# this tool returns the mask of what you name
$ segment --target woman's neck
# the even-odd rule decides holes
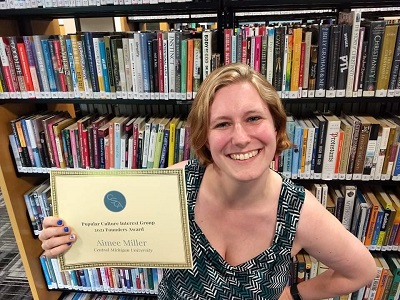
[[[268,193],[273,191],[274,181],[274,177],[276,174],[269,169],[259,178],[249,181],[239,181],[229,177],[216,168],[215,165],[212,164],[207,167],[204,178],[207,186],[207,194],[212,193],[214,199],[220,200],[222,205],[234,208],[247,207],[250,205],[255,205],[268,199]]]

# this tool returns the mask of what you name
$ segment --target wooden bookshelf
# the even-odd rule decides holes
[[[43,180],[43,176],[31,175],[18,176],[9,147],[9,141],[8,136],[11,132],[10,121],[22,115],[45,108],[51,110],[62,110],[67,111],[75,118],[75,106],[95,104],[117,104],[157,106],[177,106],[179,110],[187,110],[193,101],[175,100],[137,100],[118,99],[114,100],[94,99],[81,100],[77,99],[1,99],[0,107],[0,185],[23,264],[34,300],[50,300],[59,298],[62,291],[48,290],[41,268],[39,257],[42,252],[40,241],[34,237],[27,213],[23,196],[26,191]],[[158,5],[114,6],[59,8],[45,8],[0,10],[0,36],[46,34],[59,34],[58,21],[51,18],[68,17],[84,17],[146,15],[152,14],[157,16],[187,13],[217,13],[217,18],[219,34],[218,43],[220,51],[223,44],[221,30],[237,23],[241,19],[235,17],[235,12],[248,12],[265,10],[278,11],[285,9],[325,9],[340,10],[345,8],[372,7],[377,5],[381,7],[397,6],[397,1],[390,0],[380,1],[376,0],[364,1],[319,1],[315,2],[309,1],[299,3],[294,0],[285,0],[280,2],[256,0],[245,1],[225,0],[212,0],[205,2],[163,3]],[[360,98],[315,98],[283,99],[284,105],[291,105],[301,111],[301,106],[312,104],[326,104],[330,103],[341,105],[350,103],[361,104],[366,103],[380,104],[384,102],[389,103],[400,103],[399,97],[389,98],[364,97]],[[123,31],[130,26],[124,20]],[[244,16],[241,20],[252,17]]]

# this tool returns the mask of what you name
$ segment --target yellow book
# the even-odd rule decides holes
[[[299,86],[300,71],[301,55],[302,32],[302,28],[295,28],[293,31],[293,44],[292,65],[291,77],[290,86],[290,92],[289,97],[292,98],[297,98]]]
[[[70,37],[71,41],[74,60],[74,64],[76,76],[78,84],[79,93],[80,97],[84,98],[85,89],[83,75],[83,73],[79,51],[78,44],[81,40],[81,36],[78,34],[70,34]]]
[[[383,40],[379,62],[379,66],[377,78],[376,92],[375,95],[377,97],[386,97],[391,73],[393,58],[395,47],[398,28],[398,25],[386,25],[385,28]]]
[[[174,164],[175,149],[176,133],[176,127],[180,120],[179,118],[173,118],[169,124],[170,133],[169,134],[168,156],[168,166],[170,166]]]
[[[299,120],[301,127],[302,125],[303,132],[303,136],[301,157],[301,161],[300,178],[304,178],[305,172],[306,157],[307,151],[307,146],[308,132],[308,128],[304,120]]]

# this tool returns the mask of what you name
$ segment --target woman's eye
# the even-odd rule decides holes
[[[215,128],[223,128],[228,126],[229,125],[228,122],[221,122],[223,123],[219,123],[215,125]]]
[[[253,117],[249,117],[248,120],[250,122],[255,122],[261,119],[261,117],[257,116],[251,116]]]

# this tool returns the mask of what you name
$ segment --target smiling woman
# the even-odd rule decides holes
[[[371,282],[377,272],[374,260],[364,245],[345,229],[339,221],[319,203],[311,193],[269,168],[274,156],[291,146],[286,134],[286,116],[280,100],[275,90],[262,76],[246,65],[232,64],[216,70],[209,75],[200,87],[188,118],[191,130],[191,144],[199,158],[177,164],[172,168],[185,168],[185,173],[193,265],[193,269],[166,269],[159,285],[158,300],[173,299],[271,299],[275,300],[298,299],[324,299],[350,293]],[[40,236],[46,255],[56,255],[66,251],[72,246],[69,238],[71,233],[63,230],[66,223],[55,218],[45,218]],[[311,279],[288,287],[291,259],[302,249],[331,269]],[[342,251],[342,245],[346,245],[346,251]]]

